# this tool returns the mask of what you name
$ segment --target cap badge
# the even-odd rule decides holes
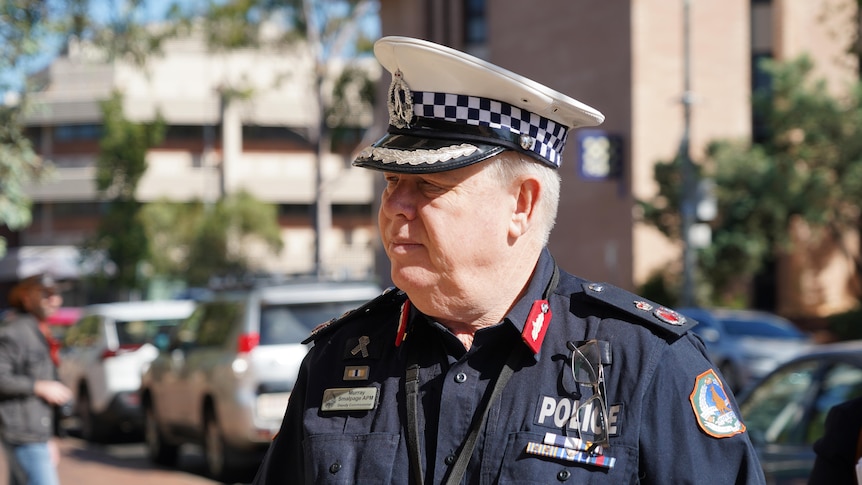
[[[402,129],[408,127],[413,118],[413,97],[411,92],[404,79],[401,71],[397,70],[392,76],[392,80],[389,88],[388,99],[389,124]]]

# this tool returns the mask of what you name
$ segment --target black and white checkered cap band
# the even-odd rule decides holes
[[[413,111],[416,116],[472,125],[507,129],[518,135],[526,134],[535,139],[535,143],[529,149],[559,167],[561,163],[561,155],[566,141],[567,127],[536,114],[501,101],[473,96],[443,93],[413,91]]]

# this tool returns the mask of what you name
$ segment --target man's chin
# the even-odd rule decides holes
[[[391,273],[391,277],[394,284],[400,289],[408,293],[412,291],[421,291],[435,288],[439,279],[435,274],[424,268],[416,267],[397,267],[393,266]]]

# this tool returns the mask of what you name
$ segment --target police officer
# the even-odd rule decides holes
[[[381,171],[385,181],[378,218],[382,242],[391,263],[391,279],[398,286],[353,312],[316,329],[308,341],[315,342],[300,369],[283,423],[255,478],[255,484],[305,483],[482,484],[513,483],[764,483],[764,477],[733,397],[690,329],[694,324],[678,313],[613,286],[586,281],[560,270],[545,246],[556,216],[560,189],[558,170],[567,134],[576,127],[599,125],[605,117],[597,110],[518,75],[447,47],[411,38],[387,37],[375,43],[375,56],[391,74],[388,134],[360,153],[353,165]]]

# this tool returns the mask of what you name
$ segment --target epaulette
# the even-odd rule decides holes
[[[339,316],[321,324],[314,328],[311,333],[302,343],[305,344],[315,341],[322,336],[330,333],[336,329],[341,327],[346,323],[361,316],[366,316],[372,313],[385,310],[400,309],[400,307],[407,298],[407,294],[395,287],[389,287],[381,295],[369,301],[356,309],[350,310]]]
[[[585,294],[592,299],[610,306],[636,318],[636,322],[645,323],[649,327],[673,334],[680,337],[698,323],[694,319],[688,318],[673,310],[615,286],[604,283],[587,282],[582,284]]]

